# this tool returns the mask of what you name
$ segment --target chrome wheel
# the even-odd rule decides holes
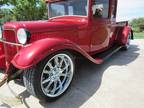
[[[66,90],[69,86],[72,80],[74,72],[74,66],[72,58],[69,55],[65,54],[58,54],[54,56],[50,59],[49,59],[44,68],[41,75],[41,88],[44,94],[49,97],[57,97],[59,96],[66,91]]]

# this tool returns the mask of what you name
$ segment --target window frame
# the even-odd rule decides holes
[[[111,7],[111,19],[116,19],[117,13],[117,5],[118,1],[116,0],[112,0]],[[115,6],[113,9],[113,4]],[[114,9],[114,11],[112,10]],[[114,17],[113,18],[113,16],[114,16]]]

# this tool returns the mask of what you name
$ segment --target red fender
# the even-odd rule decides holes
[[[17,68],[20,69],[26,69],[31,67],[35,65],[45,58],[46,57],[51,54],[57,51],[62,50],[67,50],[65,49],[73,50],[80,53],[81,54],[93,62],[98,63],[96,64],[100,64],[100,61],[98,60],[93,59],[92,57],[77,45],[72,42],[68,40],[62,39],[53,39],[49,38],[51,39],[43,39],[30,44],[23,47],[19,52],[19,53],[16,54],[11,63]]]
[[[119,32],[118,40],[117,38],[118,42],[122,45],[125,45],[127,42],[129,32],[131,32],[131,28],[128,26],[127,26],[120,28],[121,29],[117,32]]]
[[[122,44],[126,45],[125,44],[127,43],[129,32],[131,32],[131,28],[129,26],[125,26],[122,33],[122,41],[121,39]]]

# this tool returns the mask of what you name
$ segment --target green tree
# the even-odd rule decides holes
[[[0,24],[1,26],[4,22],[11,21],[15,21],[15,18],[14,17],[9,10],[10,9],[0,9]]]
[[[11,11],[15,17],[18,21],[21,20],[36,20],[45,19],[46,13],[47,11],[45,3],[43,0],[35,1],[37,0],[22,0],[24,1],[20,0],[17,0],[15,3],[14,7]]]
[[[130,24],[134,27],[137,27],[141,25],[144,25],[144,18],[136,18],[138,19],[133,19]]]
[[[15,19],[19,21],[22,20],[24,21],[29,20],[36,20],[47,19],[47,10],[46,5],[44,1],[45,0],[4,0],[4,1],[0,3],[2,4],[11,5],[14,7],[11,9],[9,9],[11,14],[15,17]]]
[[[133,28],[134,31],[136,32],[140,32],[144,31],[144,18],[136,18],[138,19],[133,19],[130,23]]]

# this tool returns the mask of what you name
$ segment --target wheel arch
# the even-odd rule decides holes
[[[90,60],[94,62],[96,61],[86,52],[77,45],[74,43],[68,40],[62,39],[44,39],[26,46],[19,51],[19,53],[17,53],[11,62],[14,66],[15,67],[19,69],[27,69],[32,67],[33,66],[34,66],[44,59],[48,56],[58,51],[67,51],[73,55],[74,56],[78,57],[82,56],[85,57]]]
[[[127,42],[128,36],[130,31],[132,34],[132,40],[133,38],[133,32],[130,26],[128,25],[121,27],[117,27],[117,31],[118,35],[116,41],[117,39],[117,42],[121,45],[125,45]]]
[[[74,54],[74,53],[69,50],[70,51],[66,50],[60,50],[56,52],[55,52],[48,56],[43,60],[39,62],[39,64],[35,67],[29,68],[24,70],[23,78],[24,84],[27,89],[27,91],[33,95],[34,96],[41,100],[46,101],[52,101],[59,98],[60,97],[66,92],[71,84],[71,82],[72,82],[75,70],[75,65],[73,64],[75,64],[74,60],[72,56]],[[47,71],[46,67],[48,66],[47,63],[52,60],[57,56],[59,56],[59,59],[61,55],[67,57],[65,58],[71,59],[72,66],[73,71],[68,71],[71,72],[72,72],[72,76],[69,81],[67,86],[64,87],[63,91],[55,95],[56,94],[49,94],[45,91],[45,87],[43,86],[46,86],[42,84],[42,79],[47,80],[49,75],[48,74],[46,78],[46,74],[43,73],[46,68]],[[59,68],[60,67],[55,67],[55,65],[52,66],[55,68]],[[54,81],[58,81],[58,82],[60,81],[56,80]],[[72,55],[71,53],[72,53],[73,53]],[[67,66],[66,64],[65,66]],[[63,67],[62,68],[63,70]]]

